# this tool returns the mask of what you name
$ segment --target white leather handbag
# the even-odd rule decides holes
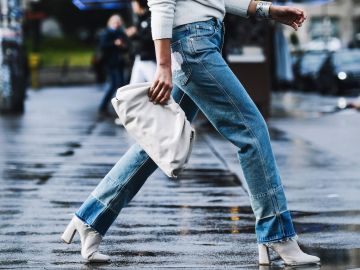
[[[186,118],[185,114],[178,104],[171,97],[166,105],[154,104],[149,101],[148,93],[151,83],[138,83],[122,87],[117,90],[116,97],[111,100],[112,104],[123,125],[127,131],[166,175],[172,178],[177,178],[179,174],[184,167],[190,156],[195,135],[195,131]]]

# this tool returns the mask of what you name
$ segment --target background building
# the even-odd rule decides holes
[[[301,47],[305,49],[307,45],[311,47],[315,43],[309,44],[311,42],[322,40],[326,40],[336,46],[338,42],[343,47],[347,47],[354,42],[360,40],[360,0],[336,0],[330,3],[319,5],[298,5],[305,10],[308,20],[304,25],[304,27],[300,28],[297,34]],[[293,31],[287,27],[286,32],[287,36],[290,36]]]

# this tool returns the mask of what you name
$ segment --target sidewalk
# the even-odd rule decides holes
[[[93,266],[84,264],[80,256],[79,238],[71,246],[60,242],[60,236],[70,218],[70,214],[78,208],[95,186],[132,143],[123,128],[116,126],[110,121],[96,122],[96,108],[102,93],[92,86],[71,88],[53,88],[30,93],[27,103],[27,111],[24,116],[11,118],[0,117],[0,141],[2,150],[0,154],[0,269],[39,268],[44,269],[112,269],[116,268],[133,269],[147,268],[198,269],[257,269],[257,250],[253,226],[254,220],[245,190],[241,185],[242,174],[236,156],[236,149],[207,127],[197,127],[198,134],[189,166],[180,180],[170,180],[159,170],[152,175],[128,207],[124,209],[109,231],[101,247],[103,251],[111,255],[113,260],[111,265]],[[360,174],[357,163],[344,160],[317,145],[309,144],[306,139],[279,130],[286,130],[280,121],[271,121],[271,130],[275,153],[284,178],[285,187],[297,230],[301,235],[301,243],[313,247],[312,253],[322,256],[324,269],[353,269],[360,267],[359,200],[356,195]],[[267,267],[262,269],[280,269]]]

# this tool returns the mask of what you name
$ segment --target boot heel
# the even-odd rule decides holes
[[[69,244],[71,243],[76,232],[76,228],[74,220],[72,219],[66,228],[64,232],[61,237],[61,238],[65,243]]]
[[[259,256],[259,265],[270,265],[270,263],[269,250],[267,246],[263,244],[259,244],[258,246]]]

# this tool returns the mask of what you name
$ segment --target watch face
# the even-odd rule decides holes
[[[148,26],[148,22],[146,21],[142,21],[144,22],[140,22],[142,23],[140,24],[142,28],[147,28]]]

